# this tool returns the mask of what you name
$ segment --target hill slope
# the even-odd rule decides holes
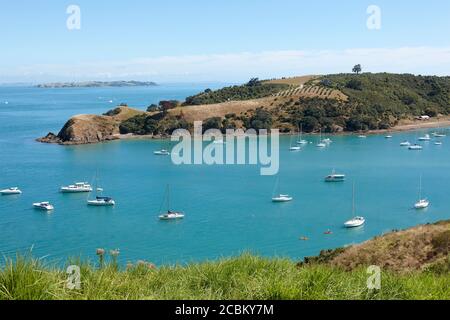
[[[98,128],[102,132],[101,137],[96,137],[93,131],[86,137],[79,137],[75,130],[65,132],[74,127],[73,123],[66,125],[56,138],[52,134],[40,140],[44,142],[75,143],[94,142],[114,138],[118,133],[142,135],[167,135],[179,128],[192,129],[193,120],[203,120],[208,128],[227,129],[244,128],[264,129],[277,128],[282,132],[296,131],[301,126],[305,132],[326,132],[330,133],[388,129],[400,124],[409,123],[418,116],[427,114],[431,117],[446,116],[450,114],[450,77],[421,76],[379,73],[381,74],[342,74],[322,76],[310,76],[264,81],[253,79],[248,84],[223,88],[215,91],[209,90],[187,98],[185,102],[156,106],[149,113],[134,111],[136,116],[119,119],[99,118],[71,119],[80,122],[84,120],[94,122],[92,129]],[[101,124],[102,120],[112,123],[111,127]]]

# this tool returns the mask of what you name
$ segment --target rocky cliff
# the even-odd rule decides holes
[[[119,107],[103,115],[76,115],[69,119],[57,135],[51,132],[44,137],[37,139],[37,141],[45,143],[55,143],[67,145],[88,144],[117,139],[119,134],[119,126],[121,122],[140,114],[144,114],[145,112],[126,107]]]

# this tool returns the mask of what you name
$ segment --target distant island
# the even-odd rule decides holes
[[[83,82],[61,82],[49,83],[39,84],[35,87],[42,88],[74,88],[107,87],[126,87],[149,86],[156,86],[158,85],[154,82],[130,81],[87,81]]]

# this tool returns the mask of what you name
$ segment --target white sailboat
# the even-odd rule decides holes
[[[302,130],[302,125],[300,125],[299,135],[298,137],[297,144],[301,145],[305,145],[308,144],[308,141],[303,139],[302,136],[303,135]]]
[[[345,222],[344,225],[347,228],[354,228],[359,227],[365,224],[365,218],[361,216],[354,216],[355,214],[355,184],[353,183],[352,202],[352,215],[355,217]]]
[[[297,145],[294,145],[293,142],[293,138],[291,134],[290,141],[290,146],[289,150],[292,151],[300,151],[301,149],[301,147]]]
[[[115,205],[115,201],[110,197],[106,197],[102,195],[103,191],[103,188],[99,187],[98,178],[98,172],[96,175],[96,190],[95,188],[96,194],[95,199],[89,199],[91,192],[89,193],[87,203],[90,206],[113,206]]]
[[[167,212],[162,214],[161,213],[161,208],[159,218],[161,220],[177,220],[182,219],[185,217],[184,213],[177,211],[172,211],[170,208],[170,189],[168,184],[166,189],[167,203]]]
[[[424,209],[428,207],[429,207],[430,203],[427,199],[423,198],[422,197],[422,176],[420,177],[419,190],[419,194],[418,201],[415,203],[414,208],[417,209]]]
[[[319,148],[323,148],[327,147],[327,145],[322,139],[322,133],[320,129],[320,136],[318,144],[316,146]]]
[[[273,194],[272,198],[272,202],[278,203],[283,202],[289,202],[293,200],[293,199],[294,198],[287,194],[282,194],[280,193],[276,195],[275,196],[275,192],[278,188],[279,183],[279,179],[277,176],[277,180],[275,185]]]

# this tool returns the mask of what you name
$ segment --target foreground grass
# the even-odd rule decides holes
[[[293,261],[282,259],[266,259],[246,254],[236,258],[198,264],[191,264],[185,267],[180,266],[151,269],[144,265],[135,266],[119,272],[112,264],[100,269],[87,264],[81,264],[81,290],[70,290],[66,288],[67,275],[63,270],[43,265],[39,260],[18,257],[15,262],[9,261],[0,272],[0,299],[34,299],[38,300],[57,299],[254,299],[258,300],[275,299],[450,299],[450,277],[449,273],[439,274],[428,272],[412,273],[404,275],[393,273],[383,273],[381,290],[371,291],[367,289],[366,284],[368,275],[363,268],[348,272],[332,267],[321,265],[309,265],[299,268]]]

